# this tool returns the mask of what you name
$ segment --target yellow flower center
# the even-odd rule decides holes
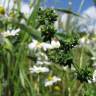
[[[54,90],[59,91],[62,89],[58,86],[54,86]]]
[[[48,80],[51,81],[52,80],[52,76],[48,76]]]
[[[3,15],[5,14],[5,10],[4,7],[0,6],[0,14]]]
[[[37,44],[38,49],[39,48],[41,48],[41,43],[39,41]]]

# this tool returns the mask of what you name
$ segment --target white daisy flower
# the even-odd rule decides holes
[[[49,72],[49,69],[47,67],[35,66],[31,67],[33,68],[29,68],[30,72],[33,73],[44,73]]]
[[[49,49],[59,48],[60,46],[60,42],[56,40],[52,40],[51,43],[52,44],[43,42],[41,43],[36,40],[32,40],[33,42],[28,45],[29,49],[39,49],[37,48],[41,49],[41,48],[45,51],[47,51]]]
[[[39,65],[45,65],[43,64],[47,65],[50,65],[52,63],[48,61],[37,61],[36,64]]]
[[[42,42],[44,43],[40,44],[42,45],[42,47],[44,50],[45,51],[49,49],[52,49],[52,45],[47,43]]]
[[[29,49],[36,49],[40,48],[38,49],[43,48],[44,51],[48,50],[46,49],[51,49],[52,48],[51,44],[50,44],[43,42],[41,43],[36,40],[32,40],[33,42],[28,45]]]
[[[1,34],[3,37],[14,36],[18,35],[18,31],[19,33],[20,31],[19,27],[18,29],[14,30],[16,29],[10,30],[12,31],[7,30],[6,32],[2,32]]]
[[[52,48],[59,48],[60,46],[60,42],[56,40],[52,40],[51,42]]]
[[[44,64],[43,61],[39,61],[39,60],[35,63],[38,65],[43,65]]]
[[[37,40],[33,39],[31,43],[28,45],[29,49],[34,49],[41,48],[41,46],[42,48],[41,43],[40,44]]]
[[[62,80],[58,77],[56,76],[52,76],[54,77],[48,77],[48,78],[45,82],[45,87],[50,86],[54,85],[53,84],[58,82]]]

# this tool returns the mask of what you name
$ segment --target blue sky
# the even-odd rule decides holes
[[[67,8],[68,4],[68,0],[46,0],[46,3],[44,4],[43,5],[47,4],[46,5],[46,6],[50,7],[54,7],[53,6],[57,8]],[[80,3],[82,0],[72,0],[73,4],[72,7],[74,11],[77,11],[79,9]],[[93,5],[93,1],[92,3],[93,0],[85,0],[84,7],[83,5],[82,11],[86,10],[87,8]],[[27,3],[27,2],[31,0],[23,0]]]
[[[54,6],[58,8],[67,8],[68,4],[68,0],[47,0],[46,5],[50,7]],[[80,3],[82,0],[72,0],[73,4],[72,5],[73,10],[76,11],[79,9]],[[87,9],[89,7],[93,5],[93,4],[92,0],[85,0],[84,7],[83,5],[82,11]]]

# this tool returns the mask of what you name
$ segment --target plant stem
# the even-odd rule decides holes
[[[82,0],[79,8],[78,13],[80,13],[85,2],[85,0]]]
[[[82,68],[83,61],[83,57],[84,47],[82,47],[81,51],[80,62],[80,68]]]

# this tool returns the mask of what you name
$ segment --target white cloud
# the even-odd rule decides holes
[[[82,15],[87,16],[93,19],[96,19],[96,7],[94,6],[92,6],[90,7],[82,13],[84,14]]]
[[[96,10],[95,6],[92,6],[90,7],[83,12],[82,11],[82,16],[85,18],[80,18],[78,23],[81,27],[80,28],[81,31],[92,32],[96,32]]]

